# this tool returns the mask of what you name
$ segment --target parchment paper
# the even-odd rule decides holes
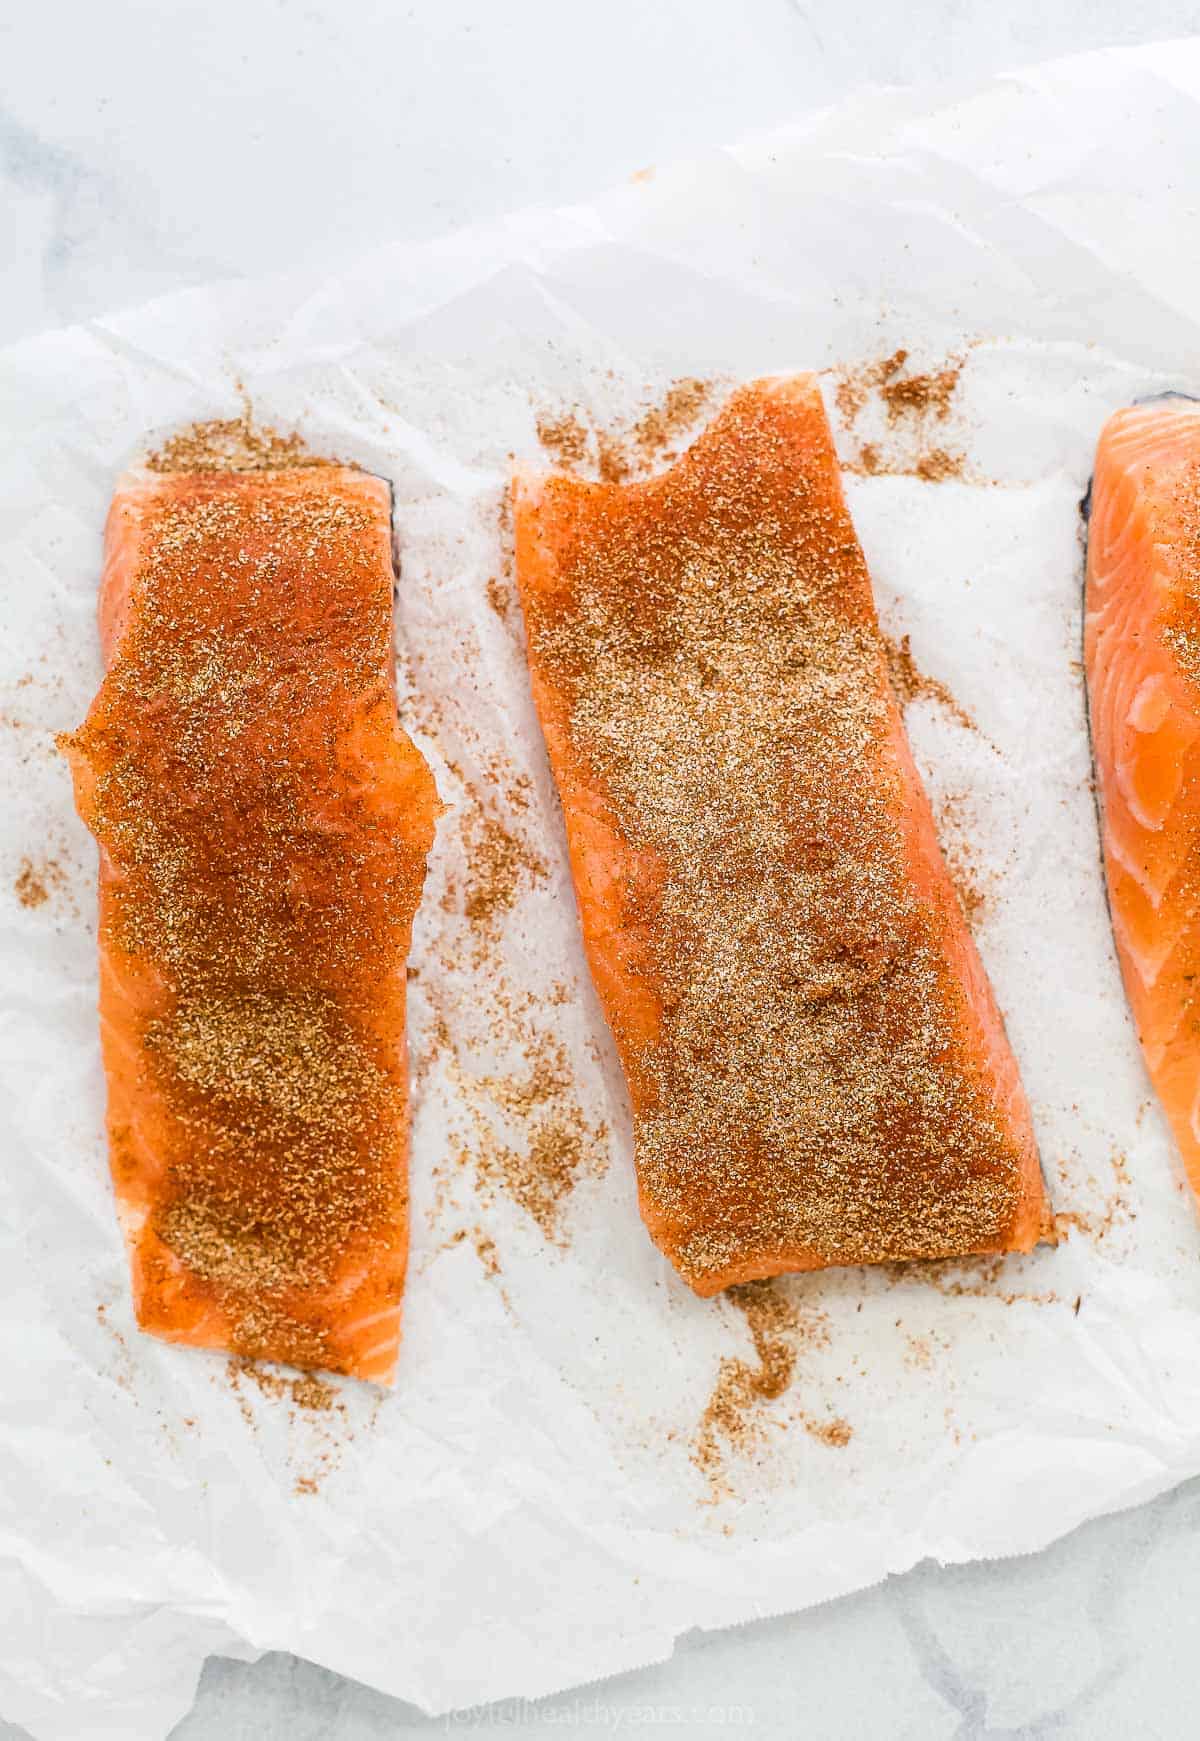
[[[0,846],[0,1710],[47,1741],[157,1741],[188,1706],[204,1654],[293,1650],[437,1712],[505,1695],[534,1696],[664,1656],[679,1634],[817,1603],[914,1564],[1026,1551],[1200,1470],[1200,1224],[1142,1070],[1119,984],[1102,893],[1079,668],[1080,500],[1103,416],[1135,394],[1200,385],[1200,222],[1192,187],[1200,113],[1200,46],[1192,42],[1060,62],[939,101],[881,91],[780,133],[639,180],[588,208],[527,214],[426,247],[384,250],[333,280],[216,286],[34,341],[0,356],[1,748],[5,825]],[[652,1248],[636,1217],[627,1110],[582,960],[558,816],[527,691],[500,509],[510,456],[539,456],[538,417],[626,432],[682,376],[716,383],[792,368],[823,369],[884,622],[972,719],[925,692],[908,720],[1025,1074],[1064,1242],[1005,1265],[817,1275],[781,1286],[791,1383],[775,1401],[755,1397],[759,1360],[743,1309],[693,1298]],[[196,417],[237,415],[242,390],[260,416],[393,480],[401,571],[397,629],[405,719],[431,758],[447,802],[413,958],[413,1254],[399,1382],[391,1396],[345,1382],[322,1410],[205,1354],[168,1348],[136,1334],[107,1176],[95,1011],[93,847],[75,819],[51,732],[78,722],[100,674],[93,618],[102,520],[115,476],[145,443]],[[950,370],[947,411],[894,417],[862,368],[901,348],[906,373]],[[575,1187],[560,1191],[521,1158],[529,1130],[549,1131]],[[719,1384],[737,1431],[703,1423]]]

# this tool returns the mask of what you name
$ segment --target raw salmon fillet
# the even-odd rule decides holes
[[[407,1244],[406,956],[439,806],[429,770],[398,724],[393,682],[390,492],[385,482],[348,468],[317,465],[250,472],[133,472],[120,482],[109,516],[99,610],[107,673],[82,728],[62,741],[72,767],[78,810],[100,844],[100,1009],[112,1173],[141,1327],[169,1340],[390,1382],[397,1355]]]
[[[1030,1249],[1043,1229],[1043,1186],[1029,1110],[996,1004],[944,864],[890,684],[867,571],[848,513],[817,381],[800,375],[746,386],[674,468],[647,483],[592,485],[564,475],[519,473],[515,480],[516,559],[534,693],[563,806],[586,951],[628,1082],[634,1112],[640,1209],[653,1239],[698,1294],[782,1272],[835,1265]]]
[[[1150,1076],[1165,1108],[1192,1184],[1200,1192],[1200,405],[1181,398],[1168,398],[1118,411],[1099,437],[1092,488],[1085,603],[1085,657],[1091,733],[1101,807],[1104,858],[1112,923],[1128,998]]]

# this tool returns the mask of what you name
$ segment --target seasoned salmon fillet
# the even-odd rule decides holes
[[[398,725],[393,676],[390,491],[382,480],[330,464],[248,472],[136,471],[121,480],[109,514],[99,609],[106,675],[83,726],[65,739],[80,813],[100,845],[100,1010],[111,1168],[140,1326],[164,1339],[390,1382],[396,1360],[407,1247],[406,956],[439,806],[429,769]]]
[[[949,879],[892,691],[867,571],[846,506],[817,381],[801,375],[747,385],[672,470],[645,483],[593,485],[564,475],[519,472],[514,481],[516,560],[534,694],[562,804],[586,951],[632,1095],[640,1209],[653,1240],[700,1295],[770,1274],[835,1265],[1030,1249],[1045,1226],[1042,1181],[1030,1113],[996,1003]]]
[[[1168,398],[1118,411],[1106,424],[1099,441],[1092,487],[1086,576],[1085,657],[1091,733],[1101,808],[1104,860],[1113,930],[1129,1001],[1147,1067],[1170,1122],[1192,1185],[1200,1192],[1200,405],[1181,398]]]

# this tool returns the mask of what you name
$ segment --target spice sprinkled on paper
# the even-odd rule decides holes
[[[939,841],[967,923],[973,928],[979,924],[991,904],[991,886],[989,877],[975,845],[974,812],[970,797],[964,794],[949,794],[939,802],[936,811],[936,824]]]
[[[568,413],[557,416],[540,416],[536,423],[538,439],[545,451],[564,469],[571,469],[581,464],[586,458],[589,440],[588,430],[575,414]]]
[[[470,758],[481,770],[471,778],[455,762],[452,773],[460,788],[444,832],[451,865],[440,904],[444,918],[435,951],[440,971],[427,988],[435,1013],[434,1044],[418,1062],[418,1071],[446,1072],[467,1115],[468,1126],[436,1182],[432,1219],[441,1228],[449,1217],[476,1215],[502,1192],[532,1220],[549,1244],[567,1245],[566,1206],[579,1182],[602,1175],[608,1163],[608,1130],[603,1120],[585,1113],[571,1062],[556,1029],[555,1011],[570,994],[562,986],[519,987],[508,952],[508,926],[528,924],[522,904],[548,881],[550,867],[531,839],[533,790],[529,777],[472,735],[470,726],[456,719],[453,730],[467,733]],[[491,1233],[459,1223],[447,1243],[459,1243],[468,1237],[487,1275],[499,1275],[502,1257]],[[448,732],[443,706],[431,704],[426,727],[433,740]],[[461,1201],[460,1180],[473,1182],[473,1204]]]
[[[686,378],[675,382],[668,391],[662,405],[649,411],[635,423],[632,433],[633,440],[647,459],[660,461],[671,447],[693,426],[710,401],[713,390],[712,383],[696,378]]]
[[[896,424],[906,417],[933,418],[943,422],[949,416],[952,398],[958,385],[962,364],[956,361],[948,366],[931,372],[903,375],[893,370],[881,376],[880,393],[890,423]]]
[[[730,1288],[724,1297],[743,1314],[753,1342],[755,1361],[727,1355],[721,1361],[715,1386],[702,1417],[691,1455],[715,1491],[727,1491],[726,1466],[728,1455],[743,1455],[762,1442],[770,1405],[780,1399],[791,1385],[802,1349],[825,1348],[829,1339],[826,1314],[816,1311],[801,1312],[779,1281],[760,1281]],[[852,1427],[839,1416],[820,1417],[803,1410],[794,1417],[806,1432],[832,1447],[844,1447],[852,1438]]]
[[[564,1244],[562,1214],[566,1198],[585,1175],[599,1176],[607,1167],[606,1127],[588,1121],[579,1105],[574,1079],[563,1047],[548,1034],[525,1042],[526,1069],[502,1075],[478,1077],[470,1087],[481,1115],[476,1120],[478,1144],[473,1157],[483,1189],[498,1185],[535,1221],[548,1242]],[[491,1116],[493,1110],[506,1116],[499,1120]]]
[[[921,671],[911,651],[910,637],[906,634],[897,641],[885,636],[889,676],[895,694],[902,707],[907,707],[917,700],[930,700],[941,706],[965,729],[973,731],[977,729],[972,717],[943,682]]]
[[[1113,1148],[1108,1156],[1112,1179],[1103,1184],[1090,1169],[1080,1178],[1080,1167],[1060,1160],[1058,1177],[1066,1192],[1080,1195],[1081,1207],[1071,1210],[1061,1210],[1055,1216],[1055,1230],[1061,1238],[1069,1238],[1074,1233],[1079,1233],[1097,1244],[1106,1240],[1114,1231],[1127,1225],[1136,1219],[1128,1159],[1123,1151]]]
[[[65,886],[67,878],[63,867],[55,858],[47,859],[36,862],[27,857],[22,862],[14,884],[14,890],[21,906],[27,909],[36,909],[46,905],[54,893]]]
[[[239,418],[198,421],[173,435],[145,459],[148,470],[161,473],[176,472],[208,473],[273,471],[334,465],[339,462],[311,453],[299,433],[284,433],[270,426],[257,424],[248,410]]]
[[[965,454],[947,445],[945,427],[952,417],[964,359],[957,356],[929,370],[911,369],[909,352],[902,348],[883,358],[843,367],[835,372],[834,399],[843,429],[858,436],[858,448],[842,461],[847,471],[867,476],[912,476],[927,482],[943,482],[964,477],[966,466]]]
[[[652,468],[668,462],[713,399],[715,384],[693,376],[673,381],[660,401],[629,424],[603,424],[590,421],[582,410],[542,414],[536,422],[539,441],[545,453],[560,470],[585,476],[590,468],[603,482],[619,484],[644,475]]]

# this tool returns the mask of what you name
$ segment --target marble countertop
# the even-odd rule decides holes
[[[0,256],[0,343],[192,283],[348,258],[383,239],[420,238],[512,207],[580,198],[642,167],[793,118],[865,84],[970,78],[1078,49],[1200,30],[1200,8],[1183,0],[1144,0],[1135,13],[1115,0],[914,1],[904,8],[866,0],[619,0],[591,9],[554,1],[362,0],[352,9],[324,0],[108,0],[104,6],[12,8],[0,31],[0,189],[8,241]],[[946,1569],[928,1566],[820,1610],[683,1641],[668,1663],[529,1707],[516,1702],[439,1720],[291,1658],[273,1655],[251,1666],[211,1660],[176,1741],[361,1741],[485,1727],[530,1736],[548,1727],[600,1734],[660,1727],[698,1738],[721,1735],[852,1737],[1173,1737],[1192,1733],[1200,1663],[1188,1645],[1200,1603],[1200,1481],[1138,1510],[1092,1523],[1037,1557]],[[0,1720],[2,1741],[25,1734]]]

